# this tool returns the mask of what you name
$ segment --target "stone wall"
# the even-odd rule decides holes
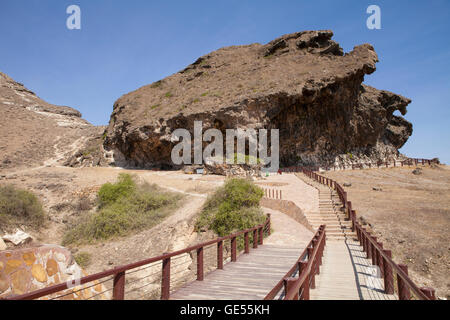
[[[4,251],[0,251],[0,298],[5,298],[30,292],[63,282],[80,278],[87,275],[85,271],[80,268],[74,260],[72,254],[66,248],[54,245],[45,245],[38,247],[18,250]],[[101,284],[96,281],[82,286],[77,286],[55,294],[43,297],[42,301],[64,295],[61,299],[68,300],[97,299],[110,299],[110,293],[102,293],[107,289]]]
[[[302,210],[293,202],[288,200],[270,199],[266,198],[262,198],[260,202],[260,206],[279,211],[289,216],[304,226],[310,231],[315,232],[313,228],[309,223]]]

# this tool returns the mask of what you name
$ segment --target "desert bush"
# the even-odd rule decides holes
[[[123,174],[119,174],[118,180],[115,184],[109,183],[104,184],[100,189],[98,193],[99,206],[101,207],[106,206],[112,204],[122,197],[126,197],[134,193],[136,189],[136,184],[131,175],[121,173]]]
[[[106,240],[118,236],[124,236],[129,234],[134,231],[138,231],[149,228],[159,223],[177,207],[182,196],[171,192],[162,191],[159,187],[145,183],[137,184],[135,180],[132,176],[125,174],[120,174],[117,182],[113,184],[109,183],[102,186],[98,194],[98,209],[95,213],[85,215],[73,226],[66,233],[63,240],[64,245],[75,243],[89,243],[98,240]]]
[[[32,193],[30,191],[19,189],[11,185],[7,185],[3,186],[0,186],[0,226],[12,226],[23,225],[38,228],[42,225],[45,219],[45,216],[42,204],[36,196]]]
[[[259,224],[263,223],[266,219],[259,206],[260,199],[263,197],[263,191],[252,182],[246,179],[228,179],[224,186],[220,188],[212,195],[208,199],[202,210],[196,224],[196,229],[209,229],[213,230],[220,236],[224,236],[236,231],[252,227]]]
[[[91,261],[91,254],[86,252],[81,252],[73,256],[76,262],[80,267],[84,268],[88,267]]]

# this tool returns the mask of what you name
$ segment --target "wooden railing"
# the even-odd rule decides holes
[[[171,262],[172,258],[194,251],[196,252],[196,276],[198,281],[204,280],[204,257],[203,253],[206,246],[217,245],[217,269],[223,269],[224,257],[223,253],[224,249],[224,242],[229,240],[231,249],[231,262],[236,262],[238,253],[237,242],[238,237],[243,236],[244,240],[244,254],[250,253],[250,239],[249,235],[251,234],[253,239],[253,248],[258,248],[258,246],[263,244],[264,233],[270,235],[271,221],[269,213],[266,220],[263,224],[223,237],[220,237],[210,241],[205,242],[177,251],[165,254],[130,264],[121,266],[105,271],[84,277],[75,281],[78,286],[96,281],[103,282],[109,278],[113,281],[112,296],[112,300],[121,300],[125,299],[126,287],[125,277],[127,272],[133,272],[138,268],[158,262],[162,264],[161,277],[161,300],[167,300],[170,298],[171,282]],[[31,300],[40,298],[60,292],[62,297],[68,294],[63,290],[72,289],[68,283],[60,283],[55,285],[25,294],[9,297],[5,300]],[[80,291],[85,290],[81,286]]]
[[[267,188],[262,188],[264,193],[264,197],[270,199],[275,199],[282,200],[282,190]]]
[[[313,171],[317,171],[321,170],[330,171],[342,170],[351,169],[378,168],[398,167],[409,166],[414,166],[423,165],[421,166],[430,165],[436,162],[435,160],[413,158],[409,158],[405,160],[379,161],[376,163],[369,162],[365,162],[351,163],[347,165],[318,166],[292,166],[279,169],[282,172],[303,172],[303,170]]]
[[[326,244],[326,240],[325,225],[321,225],[313,238],[293,266],[277,284],[266,296],[263,300],[273,300],[278,296],[284,300],[309,300],[309,290],[315,288],[315,276],[320,273],[320,267],[322,263],[323,252]],[[283,288],[285,292],[280,293]]]
[[[384,292],[387,294],[393,294],[396,292],[400,300],[408,300],[414,297],[421,300],[435,300],[435,289],[424,287],[419,288],[408,276],[408,267],[403,264],[396,264],[392,259],[392,252],[383,248],[383,243],[377,241],[377,237],[374,236],[360,224],[356,217],[356,212],[352,208],[352,203],[347,198],[347,194],[341,186],[336,181],[308,170],[303,170],[304,174],[320,183],[328,186],[336,191],[344,207],[347,217],[352,223],[352,231],[356,231],[358,240],[366,253],[368,259],[371,259],[373,265],[379,267],[379,275],[383,278],[384,284]],[[396,280],[396,285],[393,284]]]

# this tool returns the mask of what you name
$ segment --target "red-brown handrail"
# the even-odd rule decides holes
[[[400,300],[407,300],[411,298],[410,294],[412,291],[418,299],[425,300],[435,300],[435,289],[424,287],[420,288],[412,281],[408,275],[408,269],[406,265],[401,264],[397,264],[391,259],[391,250],[385,250],[382,243],[377,241],[376,237],[372,235],[357,221],[355,210],[352,210],[352,203],[347,198],[347,194],[341,186],[336,181],[316,173],[309,170],[303,169],[303,173],[312,179],[320,183],[328,186],[336,191],[345,209],[348,218],[352,223],[352,231],[356,231],[358,239],[364,250],[367,254],[367,258],[372,260],[372,264],[378,266],[384,281],[384,289],[386,294],[394,294],[394,279],[393,277],[394,271],[397,276],[397,289]]]
[[[300,299],[305,300],[309,300],[309,289],[315,287],[315,275],[319,273],[319,268],[322,262],[323,253],[326,241],[325,225],[321,225],[315,235],[292,267],[286,274],[266,296],[263,300],[273,300],[284,286],[285,293],[284,300],[296,300]],[[291,277],[298,271],[298,278]]]
[[[264,231],[270,234],[271,221],[269,213],[266,220],[263,224],[231,234],[227,236],[221,237],[176,251],[114,268],[109,270],[83,277],[75,282],[81,285],[114,275],[113,300],[123,300],[125,293],[125,272],[129,270],[160,261],[162,261],[161,299],[166,300],[170,298],[170,261],[172,257],[190,252],[196,250],[197,252],[197,280],[202,281],[204,276],[203,272],[203,248],[213,244],[217,244],[217,249],[218,269],[223,269],[223,242],[227,240],[231,240],[231,262],[237,261],[237,236],[244,235],[245,248],[244,253],[249,253],[249,239],[248,234],[253,231],[253,249],[263,244]],[[69,285],[65,282],[31,292],[25,294],[7,297],[6,300],[32,300],[69,289]]]

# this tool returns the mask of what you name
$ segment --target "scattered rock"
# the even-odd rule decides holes
[[[422,168],[421,168],[418,167],[411,172],[415,175],[421,175],[423,171]]]
[[[350,183],[343,183],[343,186],[346,187],[350,187],[353,185]]]
[[[28,242],[31,241],[32,241],[32,237],[28,234],[20,230],[15,230],[17,231],[13,234],[7,234],[2,237],[4,239],[2,240],[8,241],[12,243],[17,246]]]
[[[381,187],[373,187],[372,190],[377,191],[383,191]]]

